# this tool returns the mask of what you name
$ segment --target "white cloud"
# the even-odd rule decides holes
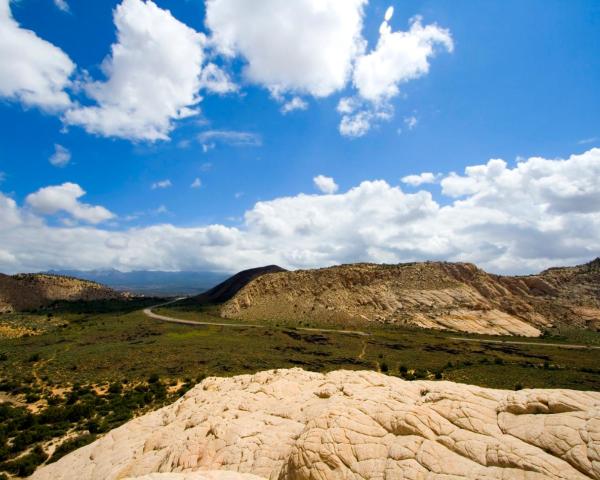
[[[59,111],[68,107],[71,103],[69,96],[65,91],[71,84],[70,78],[75,69],[75,65],[71,60],[61,49],[37,36],[33,31],[21,28],[12,16],[9,0],[0,0],[0,98],[18,101],[29,107],[38,107],[47,111]]]
[[[85,195],[86,192],[77,184],[68,182],[61,185],[45,187],[40,189],[36,192],[29,194],[26,198],[26,202],[32,209],[36,213],[44,215],[51,215],[62,211],[70,215],[75,219],[94,224],[113,218],[114,214],[102,206],[94,206],[80,202],[79,198]]]
[[[174,126],[174,121],[197,114],[197,105],[201,99],[198,93],[201,86],[201,68],[204,57],[205,36],[193,30],[173,17],[169,11],[159,8],[150,0],[125,0],[114,10],[114,20],[117,32],[117,42],[112,45],[110,55],[102,62],[102,69],[107,78],[106,82],[90,81],[84,84],[85,93],[97,104],[90,106],[79,106],[66,111],[63,119],[66,124],[83,126],[89,133],[138,140],[166,140]]]
[[[319,175],[313,178],[313,182],[317,189],[326,194],[334,194],[339,188],[332,177],[328,177],[323,175]]]
[[[69,5],[66,0],[53,0],[56,7],[60,10],[66,13],[70,13],[70,9]]]
[[[60,167],[64,167],[70,162],[71,158],[71,154],[69,150],[63,146],[59,144],[54,144],[55,152],[50,156],[49,161],[53,166]]]
[[[404,183],[410,185],[414,187],[419,186],[425,184],[430,184],[437,183],[440,176],[440,174],[434,174],[431,172],[424,172],[417,175],[415,174],[402,177],[401,180]]]
[[[296,96],[290,100],[284,103],[280,109],[283,114],[286,114],[293,111],[298,110],[306,110],[308,107],[308,103],[300,97]]]
[[[590,137],[588,138],[582,139],[577,142],[580,145],[585,145],[593,143],[598,141],[600,139],[597,137]]]
[[[202,186],[202,182],[200,178],[198,177],[197,176],[191,184],[190,187],[193,188],[199,188]]]
[[[218,142],[221,143],[239,147],[248,146],[258,146],[262,145],[262,138],[257,134],[249,132],[225,130],[209,130],[199,133],[197,139],[203,146],[205,154],[209,149],[214,148],[214,143]],[[208,148],[204,148],[205,144]]]
[[[170,179],[167,179],[155,182],[151,185],[151,189],[153,190],[158,189],[163,189],[172,187],[172,183]]]
[[[359,137],[363,136],[379,121],[389,120],[393,115],[393,107],[388,103],[377,105],[368,104],[362,100],[356,97],[344,97],[338,102],[337,111],[343,115],[339,127],[339,131],[343,136],[352,137]]]
[[[411,22],[409,30],[392,32],[391,28],[385,19],[380,28],[380,35],[376,48],[371,52],[358,58],[356,64],[353,75],[353,81],[361,97],[374,102],[379,102],[395,96],[399,93],[399,85],[427,74],[429,70],[429,59],[436,54],[436,47],[440,46],[450,52],[453,50],[453,42],[449,31],[434,24],[423,26],[419,17],[414,17]]]
[[[235,92],[238,90],[238,86],[234,83],[232,81],[227,72],[222,69],[213,63],[209,63],[203,68],[200,82],[201,88],[205,89],[213,93],[220,94],[225,94]]]
[[[353,58],[363,51],[365,42],[361,35],[363,11],[366,0],[299,0],[291,1],[269,0],[206,0],[206,24],[212,33],[211,39],[217,50],[226,55],[244,57],[247,62],[245,75],[249,81],[262,85],[280,94],[286,92],[310,94],[317,97],[326,96],[344,87],[350,75]]]
[[[394,262],[438,259],[474,262],[492,272],[528,273],[554,265],[583,263],[599,255],[600,248],[600,173],[600,149],[593,150],[561,160],[530,158],[510,167],[500,159],[467,168],[463,175],[447,175],[442,181],[443,188],[452,196],[439,204],[426,189],[408,193],[383,181],[366,181],[347,191],[328,195],[299,195],[258,202],[247,212],[238,228],[216,225],[181,227],[165,224],[119,230],[78,226],[50,226],[11,199],[0,194],[0,254],[5,270],[39,270],[55,268],[183,269],[218,269],[234,271],[253,266],[276,263],[289,268],[303,268],[359,261]],[[50,211],[69,210],[56,202]],[[469,182],[456,182],[461,177]]]
[[[389,7],[385,14],[385,18],[380,27],[380,35],[375,49],[357,58],[353,72],[353,83],[357,90],[357,96],[343,99],[338,103],[338,110],[342,115],[339,128],[341,134],[350,137],[364,136],[377,122],[390,120],[393,115],[393,107],[389,101],[400,93],[399,85],[427,74],[429,70],[429,61],[436,53],[439,47],[451,52],[453,48],[453,41],[449,31],[434,24],[423,26],[419,17],[412,18],[409,31],[393,31],[388,23],[393,14],[393,8]],[[414,115],[404,119],[405,125],[410,129],[414,128],[418,121]]]
[[[405,117],[404,119],[404,123],[407,127],[410,131],[411,130],[416,127],[417,123],[418,125],[418,120],[416,116],[412,115],[414,116]]]

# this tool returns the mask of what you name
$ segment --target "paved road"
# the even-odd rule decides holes
[[[246,323],[230,323],[214,322],[187,320],[158,314],[153,312],[153,309],[171,304],[172,304],[186,297],[182,297],[171,301],[143,309],[143,313],[150,318],[171,323],[190,325],[208,325],[228,327],[243,327],[266,328],[271,326]],[[330,333],[347,334],[363,336],[370,336],[370,334],[366,332],[355,330],[344,330],[317,328],[300,327],[296,327],[293,329],[313,332]]]
[[[564,348],[571,349],[600,349],[600,346],[595,346],[572,344],[549,343],[539,342],[509,341],[505,340],[494,340],[478,339],[462,337],[448,337],[453,340],[476,342],[485,343],[503,344],[516,345],[539,346],[547,346]]]

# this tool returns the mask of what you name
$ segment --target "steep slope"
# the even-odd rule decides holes
[[[185,302],[189,304],[215,304],[222,303],[230,299],[241,289],[254,279],[266,274],[273,273],[286,272],[286,270],[276,265],[270,265],[268,266],[255,268],[246,270],[239,272],[211,289],[199,295],[192,297]]]
[[[469,263],[424,262],[393,265],[359,264],[346,265],[314,270],[302,270],[263,275],[249,282],[220,307],[223,317],[252,320],[266,319],[300,321],[315,319],[337,323],[371,321],[478,333],[538,336],[543,328],[562,322],[575,326],[597,329],[600,324],[600,260],[582,266],[548,270],[538,275],[515,277],[491,275]]]
[[[96,441],[37,471],[31,480],[109,480],[113,479],[184,480],[239,477],[218,477],[216,470],[245,473],[272,480],[399,479],[488,479],[600,479],[600,393],[565,390],[495,390],[443,381],[407,381],[368,371],[339,371],[323,374],[292,369],[269,371],[229,378],[208,378],[172,405],[133,420]]]
[[[123,294],[97,283],[70,277],[45,274],[20,274],[11,276],[0,274],[0,312],[20,311],[38,308],[59,300],[98,300],[122,298]]]

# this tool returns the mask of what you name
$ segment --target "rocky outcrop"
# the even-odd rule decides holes
[[[254,321],[266,318],[281,321],[295,321],[318,320],[336,324],[362,321],[399,324],[484,334],[538,336],[543,329],[561,322],[578,327],[598,329],[600,323],[600,259],[583,266],[549,270],[537,275],[517,277],[491,275],[471,264],[463,263],[429,262],[392,265],[360,264],[345,265],[321,269],[266,274],[252,280],[221,306],[221,316]]]
[[[600,479],[600,393],[563,390],[537,390],[503,391],[441,381],[407,381],[368,371],[339,371],[323,374],[292,369],[269,371],[229,378],[207,378],[172,405],[133,420],[96,441],[37,471],[32,480],[110,479],[187,480],[253,477],[222,477],[208,471],[237,472],[271,480],[386,479],[528,479]]]
[[[63,276],[47,274],[20,274],[11,276],[0,274],[0,313],[5,312],[29,310],[39,308],[60,300],[67,300],[71,301],[80,300],[101,300],[125,298],[125,294],[117,292],[103,285],[94,282]]]

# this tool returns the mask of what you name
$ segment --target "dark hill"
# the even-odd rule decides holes
[[[192,297],[181,303],[191,305],[218,304],[225,302],[230,299],[240,290],[253,280],[263,275],[270,273],[286,272],[287,270],[275,265],[260,267],[241,271],[209,290],[197,296]]]

